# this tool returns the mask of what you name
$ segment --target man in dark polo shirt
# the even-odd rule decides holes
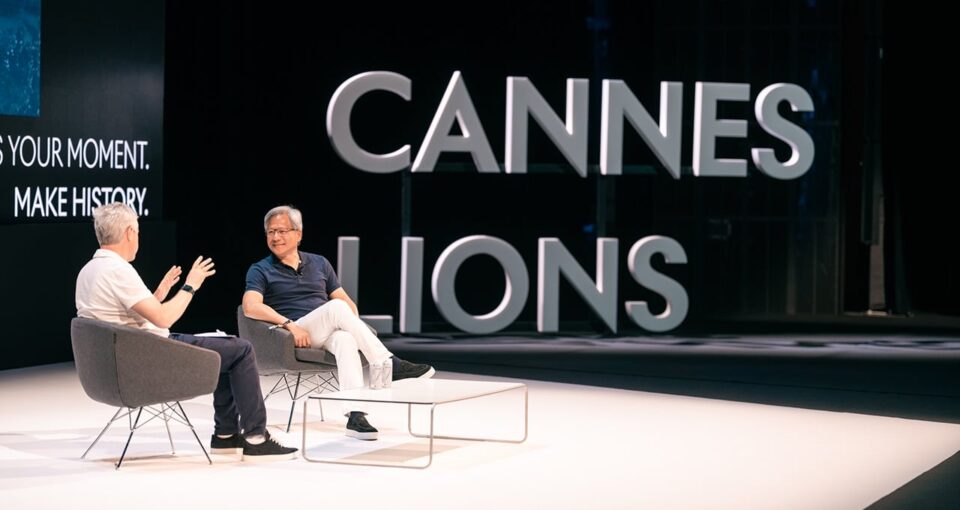
[[[289,206],[280,206],[272,209],[265,215],[264,226],[271,255],[253,264],[247,272],[243,304],[244,313],[247,317],[272,323],[292,332],[296,347],[324,348],[336,357],[341,391],[364,387],[361,361],[358,352],[362,352],[370,364],[392,363],[393,380],[431,377],[436,371],[428,365],[411,363],[393,356],[382,343],[359,318],[357,307],[341,286],[333,267],[325,257],[299,250],[303,227],[301,211]],[[376,440],[379,431],[368,423],[363,412],[355,408],[349,411],[346,435],[360,439]]]

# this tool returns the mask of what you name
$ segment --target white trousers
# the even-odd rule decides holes
[[[355,315],[350,307],[344,300],[332,299],[295,322],[299,326],[308,331],[312,347],[324,349],[334,355],[336,359],[340,390],[346,390],[364,387],[363,368],[358,352],[362,352],[369,364],[381,364],[393,356],[361,319]],[[350,404],[351,410],[359,410],[356,404]]]

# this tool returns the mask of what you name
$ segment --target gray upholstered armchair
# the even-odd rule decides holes
[[[256,355],[260,376],[280,376],[277,381],[265,396],[264,400],[275,394],[285,392],[291,397],[291,404],[286,431],[289,432],[296,401],[314,392],[337,391],[339,387],[335,357],[324,349],[304,348],[295,348],[293,335],[285,329],[270,329],[271,324],[246,317],[240,305],[237,310],[237,316],[239,336],[252,342]],[[323,421],[323,411],[321,403],[320,412]]]
[[[178,421],[190,428],[209,462],[210,458],[179,401],[211,393],[216,389],[219,376],[220,357],[216,352],[167,339],[146,331],[92,319],[74,318],[71,324],[71,338],[77,372],[83,389],[90,399],[120,408],[80,458],[84,458],[112,424],[119,419],[135,415],[135,419],[129,421],[130,432],[116,467],[120,467],[135,431],[155,418],[163,419],[171,448],[175,452],[169,425],[170,420]]]

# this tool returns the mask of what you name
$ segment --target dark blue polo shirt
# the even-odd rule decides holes
[[[272,254],[252,265],[247,272],[245,291],[256,291],[263,295],[265,303],[283,316],[293,320],[297,320],[330,300],[329,294],[342,286],[330,262],[323,256],[299,251],[301,260],[300,267],[296,269],[284,264]]]

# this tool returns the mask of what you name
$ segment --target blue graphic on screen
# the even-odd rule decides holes
[[[0,115],[13,115],[38,117],[40,112],[40,0],[0,0]]]

